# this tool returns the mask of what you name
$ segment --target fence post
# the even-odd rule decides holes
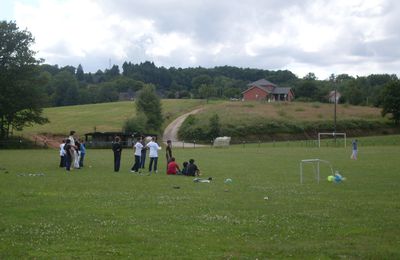
[[[184,150],[184,145],[185,141],[183,139],[182,143],[182,147]]]
[[[193,147],[196,148],[196,142],[197,141],[193,140]]]
[[[245,143],[247,142],[243,141],[242,140],[243,145],[243,148],[245,148]]]

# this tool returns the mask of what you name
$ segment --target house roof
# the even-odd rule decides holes
[[[247,86],[255,86],[260,87],[271,86],[276,87],[278,86],[272,83],[267,80],[263,79],[259,79],[261,80],[258,80],[254,82],[247,84]]]
[[[272,92],[272,94],[288,94],[291,90],[291,88],[287,87],[276,87]]]
[[[271,92],[268,88],[260,86],[251,86],[251,87],[242,92],[242,94],[249,91],[254,88],[258,88],[264,91],[269,94],[288,94],[291,90],[291,88],[287,87],[274,87]]]

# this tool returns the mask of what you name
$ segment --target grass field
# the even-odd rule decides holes
[[[190,177],[170,176],[160,173],[155,176],[138,176],[129,172],[132,161],[132,151],[123,150],[122,171],[116,174],[112,170],[112,150],[88,150],[85,168],[68,173],[58,167],[58,150],[0,150],[0,259],[36,258],[93,258],[226,259],[279,259],[283,258],[310,259],[348,258],[353,259],[400,259],[400,197],[399,188],[400,184],[399,167],[400,149],[398,145],[390,145],[390,140],[400,136],[389,136],[381,139],[377,142],[386,145],[364,146],[369,138],[361,139],[358,161],[349,160],[351,149],[326,147],[320,148],[250,145],[243,146],[239,145],[224,149],[199,148],[195,149],[173,149],[180,164],[184,159],[195,158],[205,177],[213,177],[212,183],[194,183]],[[312,166],[305,167],[305,182],[301,185],[299,181],[299,160],[310,158],[326,159],[348,179],[338,185],[325,180],[330,171],[327,166],[321,166],[322,181],[318,185],[313,176]],[[165,160],[162,152],[159,169],[165,169]],[[234,181],[228,185],[224,183],[225,178],[230,178]]]

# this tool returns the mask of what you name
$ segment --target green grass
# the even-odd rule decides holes
[[[58,150],[0,150],[0,259],[36,258],[103,258],[222,259],[226,258],[257,259],[275,258],[318,259],[342,258],[359,259],[400,259],[400,223],[399,162],[400,150],[398,145],[389,145],[392,137],[377,142],[388,145],[366,146],[366,137],[360,140],[359,161],[349,160],[351,149],[324,147],[320,149],[293,145],[289,147],[279,146],[238,145],[225,149],[212,149],[208,147],[195,149],[173,149],[180,165],[184,159],[195,158],[205,177],[213,176],[212,183],[194,183],[190,177],[170,176],[161,173],[156,176],[137,176],[128,172],[133,160],[131,150],[123,150],[122,171],[116,175],[112,170],[112,150],[88,150],[86,168],[68,173],[58,167]],[[325,180],[330,171],[326,166],[321,166],[322,181],[318,185],[312,176],[312,166],[305,166],[305,184],[299,184],[299,160],[310,158],[326,159],[348,179],[340,184],[329,183]],[[161,152],[159,169],[165,169],[165,158]],[[230,184],[223,184],[226,177],[234,181]],[[43,172],[46,176],[28,176]]]
[[[31,136],[36,134],[47,133],[58,135],[67,135],[72,129],[81,135],[82,134],[95,131],[103,132],[112,131],[121,131],[123,124],[125,120],[134,116],[136,112],[135,103],[130,101],[116,102],[96,104],[48,108],[44,109],[44,116],[50,120],[50,123],[42,125],[35,125],[31,127],[27,127],[21,132],[15,134],[21,134],[25,136]],[[201,100],[175,100],[163,99],[162,104],[163,112],[166,119],[166,123],[170,122],[182,113],[192,110],[206,101]]]

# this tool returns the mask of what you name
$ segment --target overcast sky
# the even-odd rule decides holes
[[[81,63],[85,72],[108,69],[110,63],[120,65],[125,61],[139,63],[147,60],[152,61],[158,66],[171,67],[210,67],[226,65],[274,70],[290,70],[301,78],[309,72],[314,72],[319,79],[326,79],[331,73],[338,74],[344,73],[361,76],[376,73],[387,73],[400,75],[400,2],[395,0],[211,0],[31,0],[0,0],[0,20],[15,20],[21,29],[27,28],[34,35],[36,43],[33,47],[47,64],[70,65],[77,67]]]

